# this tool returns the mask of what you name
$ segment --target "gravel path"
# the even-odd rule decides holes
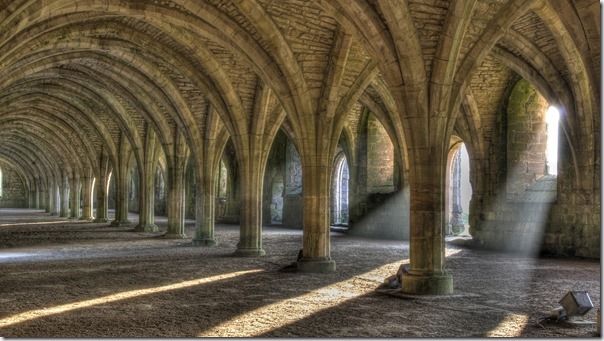
[[[569,290],[587,290],[596,306],[600,304],[600,262],[576,259],[534,259],[506,254],[465,249],[451,244],[447,245],[447,266],[454,277],[455,295],[449,297],[401,298],[378,293],[374,290],[384,278],[396,272],[400,264],[408,260],[408,242],[364,239],[332,232],[332,255],[338,266],[335,274],[301,274],[290,271],[287,266],[295,260],[302,243],[302,231],[265,227],[263,244],[268,256],[259,258],[238,258],[232,256],[238,239],[238,226],[220,224],[215,228],[219,246],[211,248],[194,247],[189,240],[164,240],[159,233],[135,233],[129,228],[116,228],[103,224],[71,222],[36,211],[3,209],[0,215],[0,337],[169,337],[217,336],[428,337],[483,336],[594,337],[595,325],[575,327],[555,324],[538,324],[541,316],[557,305],[557,301]],[[586,315],[586,319],[595,321],[595,309]],[[187,225],[187,235],[193,235],[193,226],[190,221]],[[165,231],[165,220],[158,219],[160,228]]]

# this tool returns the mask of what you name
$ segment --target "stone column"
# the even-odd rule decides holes
[[[240,239],[235,254],[241,256],[262,256],[266,254],[262,247],[262,208],[263,172],[263,159],[259,154],[260,151],[250,150],[251,151],[239,157],[239,175],[241,180],[240,205]]]
[[[40,184],[38,179],[36,179],[36,188],[34,194],[34,208],[39,209],[41,208],[40,203]]]
[[[70,214],[69,219],[78,219],[80,216],[80,192],[81,186],[80,179],[78,175],[74,175],[71,179],[70,194]]]
[[[108,195],[107,191],[108,187],[108,177],[105,175],[101,175],[96,183],[97,202],[96,215],[94,222],[97,223],[103,223],[108,222]]]
[[[412,166],[409,173],[410,199],[411,206],[410,211],[410,268],[407,274],[402,276],[402,292],[413,294],[450,294],[453,290],[452,277],[444,269],[445,256],[444,251],[444,238],[445,210],[444,199],[445,183],[444,179],[446,159],[443,149],[436,146],[432,148],[409,148]]]
[[[61,204],[60,202],[61,198],[60,193],[60,189],[59,185],[60,181],[55,180],[55,182],[53,185],[54,208],[54,215],[59,216],[60,216],[60,208]]]
[[[154,173],[153,171],[144,170],[142,175],[140,176],[139,207],[139,223],[135,228],[136,231],[147,232],[158,232],[158,227],[154,222]]]
[[[151,127],[147,126],[147,131],[145,145],[143,166],[139,168],[140,173],[139,180],[139,224],[135,227],[135,231],[146,232],[158,232],[158,227],[154,222],[154,210],[155,188],[154,184],[155,168],[159,145],[156,140],[155,133]]]
[[[46,213],[50,213],[50,204],[49,191],[50,193],[48,186],[41,191],[42,195],[41,200],[41,203],[42,207]]]
[[[53,188],[54,184],[54,180],[49,180],[47,192],[47,207],[49,215],[54,215],[54,210],[55,202],[53,196],[54,192]]]
[[[104,223],[108,221],[108,185],[110,178],[109,159],[104,151],[103,153],[102,151],[99,161],[100,168],[99,173],[99,179],[95,182],[97,198],[97,203],[95,223]]]
[[[116,186],[116,205],[115,220],[110,224],[113,226],[121,226],[128,225],[131,223],[128,219],[128,195],[129,190],[128,167],[130,158],[132,151],[129,143],[123,134],[120,139],[120,145],[119,158],[117,167],[114,166]]]
[[[56,183],[54,179],[52,179],[49,184],[50,186],[48,192],[49,201],[50,215],[59,215],[57,195],[57,188]]]
[[[193,244],[197,246],[211,246],[216,245],[214,234],[215,210],[215,198],[216,178],[214,168],[209,164],[203,175],[203,181],[197,181],[196,198],[196,219],[197,227],[194,239],[193,240]]]
[[[168,231],[163,237],[177,239],[187,238],[184,230],[185,200],[185,169],[188,151],[183,136],[178,130],[175,134],[174,153],[168,167],[168,200],[167,204],[168,222]]]
[[[127,225],[131,223],[128,219],[128,171],[126,166],[120,168],[116,173],[116,205],[115,218],[110,225],[115,226],[122,226]]]
[[[83,197],[82,204],[82,215],[80,220],[93,220],[92,211],[93,207],[92,206],[93,181],[93,177],[90,175],[83,178],[82,185],[82,193]]]
[[[28,208],[35,208],[35,190],[31,189],[28,192]],[[32,185],[35,186],[35,184]]]
[[[302,259],[298,261],[297,266],[299,271],[306,272],[317,272],[322,273],[335,271],[335,263],[330,256],[330,217],[330,177],[331,173],[329,165],[331,160],[328,155],[311,155],[307,152],[303,156],[303,199],[304,203],[303,226],[303,250]]]
[[[69,217],[69,185],[67,176],[63,176],[61,188],[60,201],[60,217],[65,217],[65,218]]]

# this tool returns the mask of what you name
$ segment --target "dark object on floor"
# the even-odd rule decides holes
[[[300,249],[297,256],[297,261],[283,267],[284,268],[279,269],[280,272],[296,272],[297,270],[297,262],[301,260],[303,257],[303,251],[304,250]]]
[[[564,309],[568,317],[585,315],[588,312],[593,308],[593,304],[589,295],[586,291],[569,291],[559,302]]]

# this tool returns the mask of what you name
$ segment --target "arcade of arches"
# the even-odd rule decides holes
[[[448,265],[450,240],[463,251],[517,256],[532,260],[570,258],[589,265],[599,262],[601,207],[600,4],[594,0],[411,0],[389,1],[343,0],[172,0],[158,1],[112,0],[0,0],[0,224],[15,232],[0,232],[2,252],[15,245],[28,246],[11,238],[31,238],[31,233],[51,233],[40,228],[46,218],[49,226],[124,232],[129,238],[186,246],[187,250],[226,250],[223,256],[244,268],[278,255],[299,275],[322,280],[350,266],[344,257],[334,257],[338,243],[404,245],[405,270],[389,283],[406,295],[449,295],[467,290],[453,282],[458,273]],[[234,246],[221,239],[220,227],[233,225]],[[558,109],[559,121],[547,119],[550,106]],[[292,233],[300,236],[297,243],[277,239]],[[357,250],[361,259],[380,255]],[[0,315],[0,331],[10,324]],[[599,268],[591,266],[590,275],[599,277]],[[397,272],[399,263],[379,280]],[[112,242],[127,242],[116,233]]]

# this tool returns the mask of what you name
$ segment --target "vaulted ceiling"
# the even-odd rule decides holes
[[[484,128],[500,114],[498,109],[511,82],[521,76],[531,82],[550,103],[559,105],[568,113],[564,122],[569,138],[584,142],[592,154],[597,144],[585,136],[599,130],[599,97],[600,49],[599,2],[584,0],[410,0],[406,1],[344,0],[208,0],[204,1],[52,0],[0,0],[0,161],[13,166],[29,183],[50,181],[66,173],[96,174],[99,157],[105,152],[116,165],[120,139],[128,139],[138,163],[142,162],[145,139],[152,129],[161,143],[166,159],[171,160],[177,132],[183,133],[196,166],[201,166],[208,152],[207,145],[221,136],[230,135],[238,151],[253,149],[255,145],[243,136],[265,134],[260,146],[267,146],[281,127],[304,153],[308,140],[336,141],[363,105],[375,113],[391,136],[402,160],[407,144],[417,145],[444,138],[456,130],[478,153],[493,131]]]

